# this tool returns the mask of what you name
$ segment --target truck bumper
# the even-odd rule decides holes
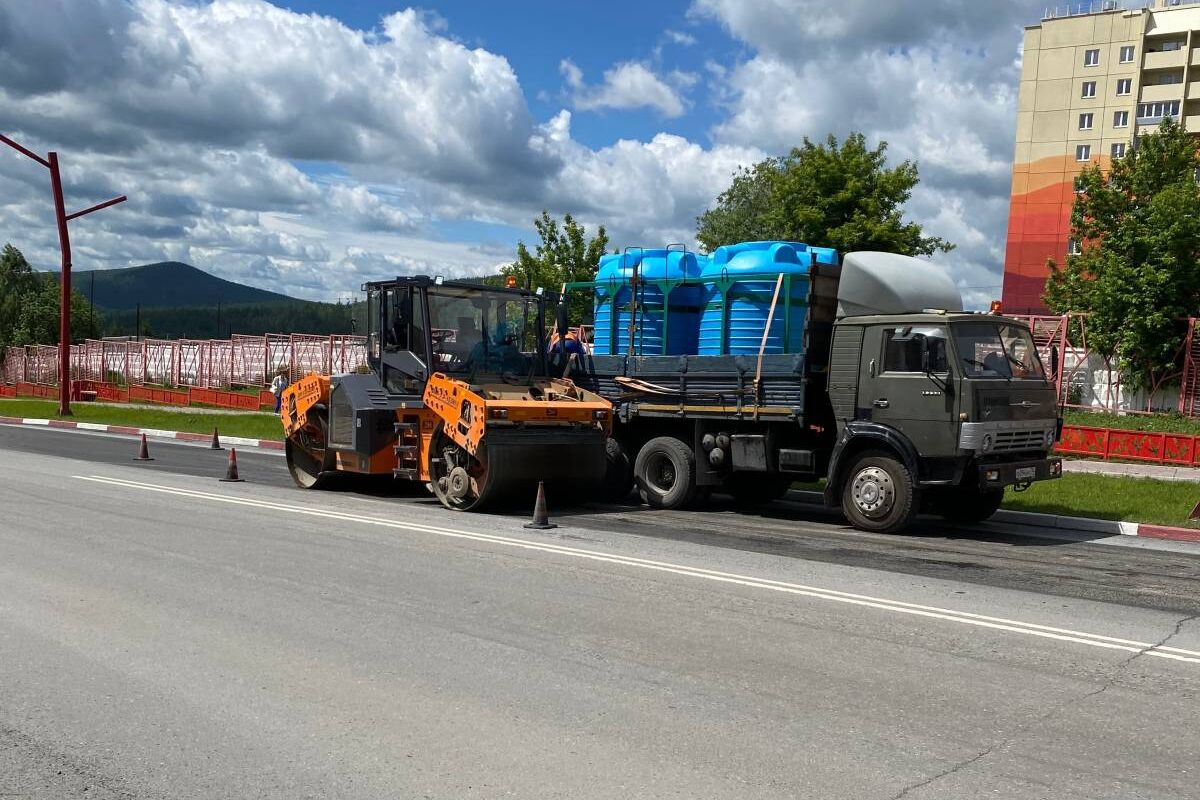
[[[1062,460],[1058,458],[1045,458],[1032,460],[976,465],[978,484],[982,489],[995,489],[1013,485],[1060,478],[1062,474]]]

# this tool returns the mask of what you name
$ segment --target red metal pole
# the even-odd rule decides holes
[[[72,263],[66,213],[57,153],[52,151],[48,155],[48,159],[61,252],[60,344],[59,355],[59,407],[58,412],[60,416],[70,416],[70,350],[71,332],[70,323],[71,281],[71,267]]]

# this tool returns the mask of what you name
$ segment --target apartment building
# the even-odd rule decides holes
[[[1107,0],[1048,9],[1041,23],[1026,28],[1016,131],[1016,140],[1002,297],[1006,313],[1038,312],[1045,309],[1041,298],[1048,273],[1047,258],[1061,263],[1078,244],[1070,240],[1069,226],[1076,177],[1084,166],[1099,164],[1103,169],[1126,154],[1140,135],[1153,130],[1167,115],[1182,120],[1190,131],[1200,132],[1200,0]]]

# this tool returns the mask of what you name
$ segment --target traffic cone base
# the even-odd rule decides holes
[[[215,426],[214,429],[210,446],[210,450],[221,450],[225,449],[220,445],[218,430]]]
[[[532,521],[523,525],[524,528],[529,529],[544,530],[558,527],[549,521],[546,502],[544,486],[544,482],[539,481],[535,504],[534,515]]]
[[[236,448],[230,448],[226,476],[218,480],[222,482],[241,482],[244,480],[239,477],[238,472],[236,453]]]
[[[147,438],[145,434],[143,433],[140,438],[139,454],[133,459],[136,461],[150,461],[155,460],[149,456]]]

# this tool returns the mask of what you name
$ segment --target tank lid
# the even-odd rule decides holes
[[[930,307],[951,311],[962,311],[962,298],[955,284],[942,270],[925,260],[892,253],[866,251],[846,254],[843,260],[838,293],[838,317],[917,312]]]

